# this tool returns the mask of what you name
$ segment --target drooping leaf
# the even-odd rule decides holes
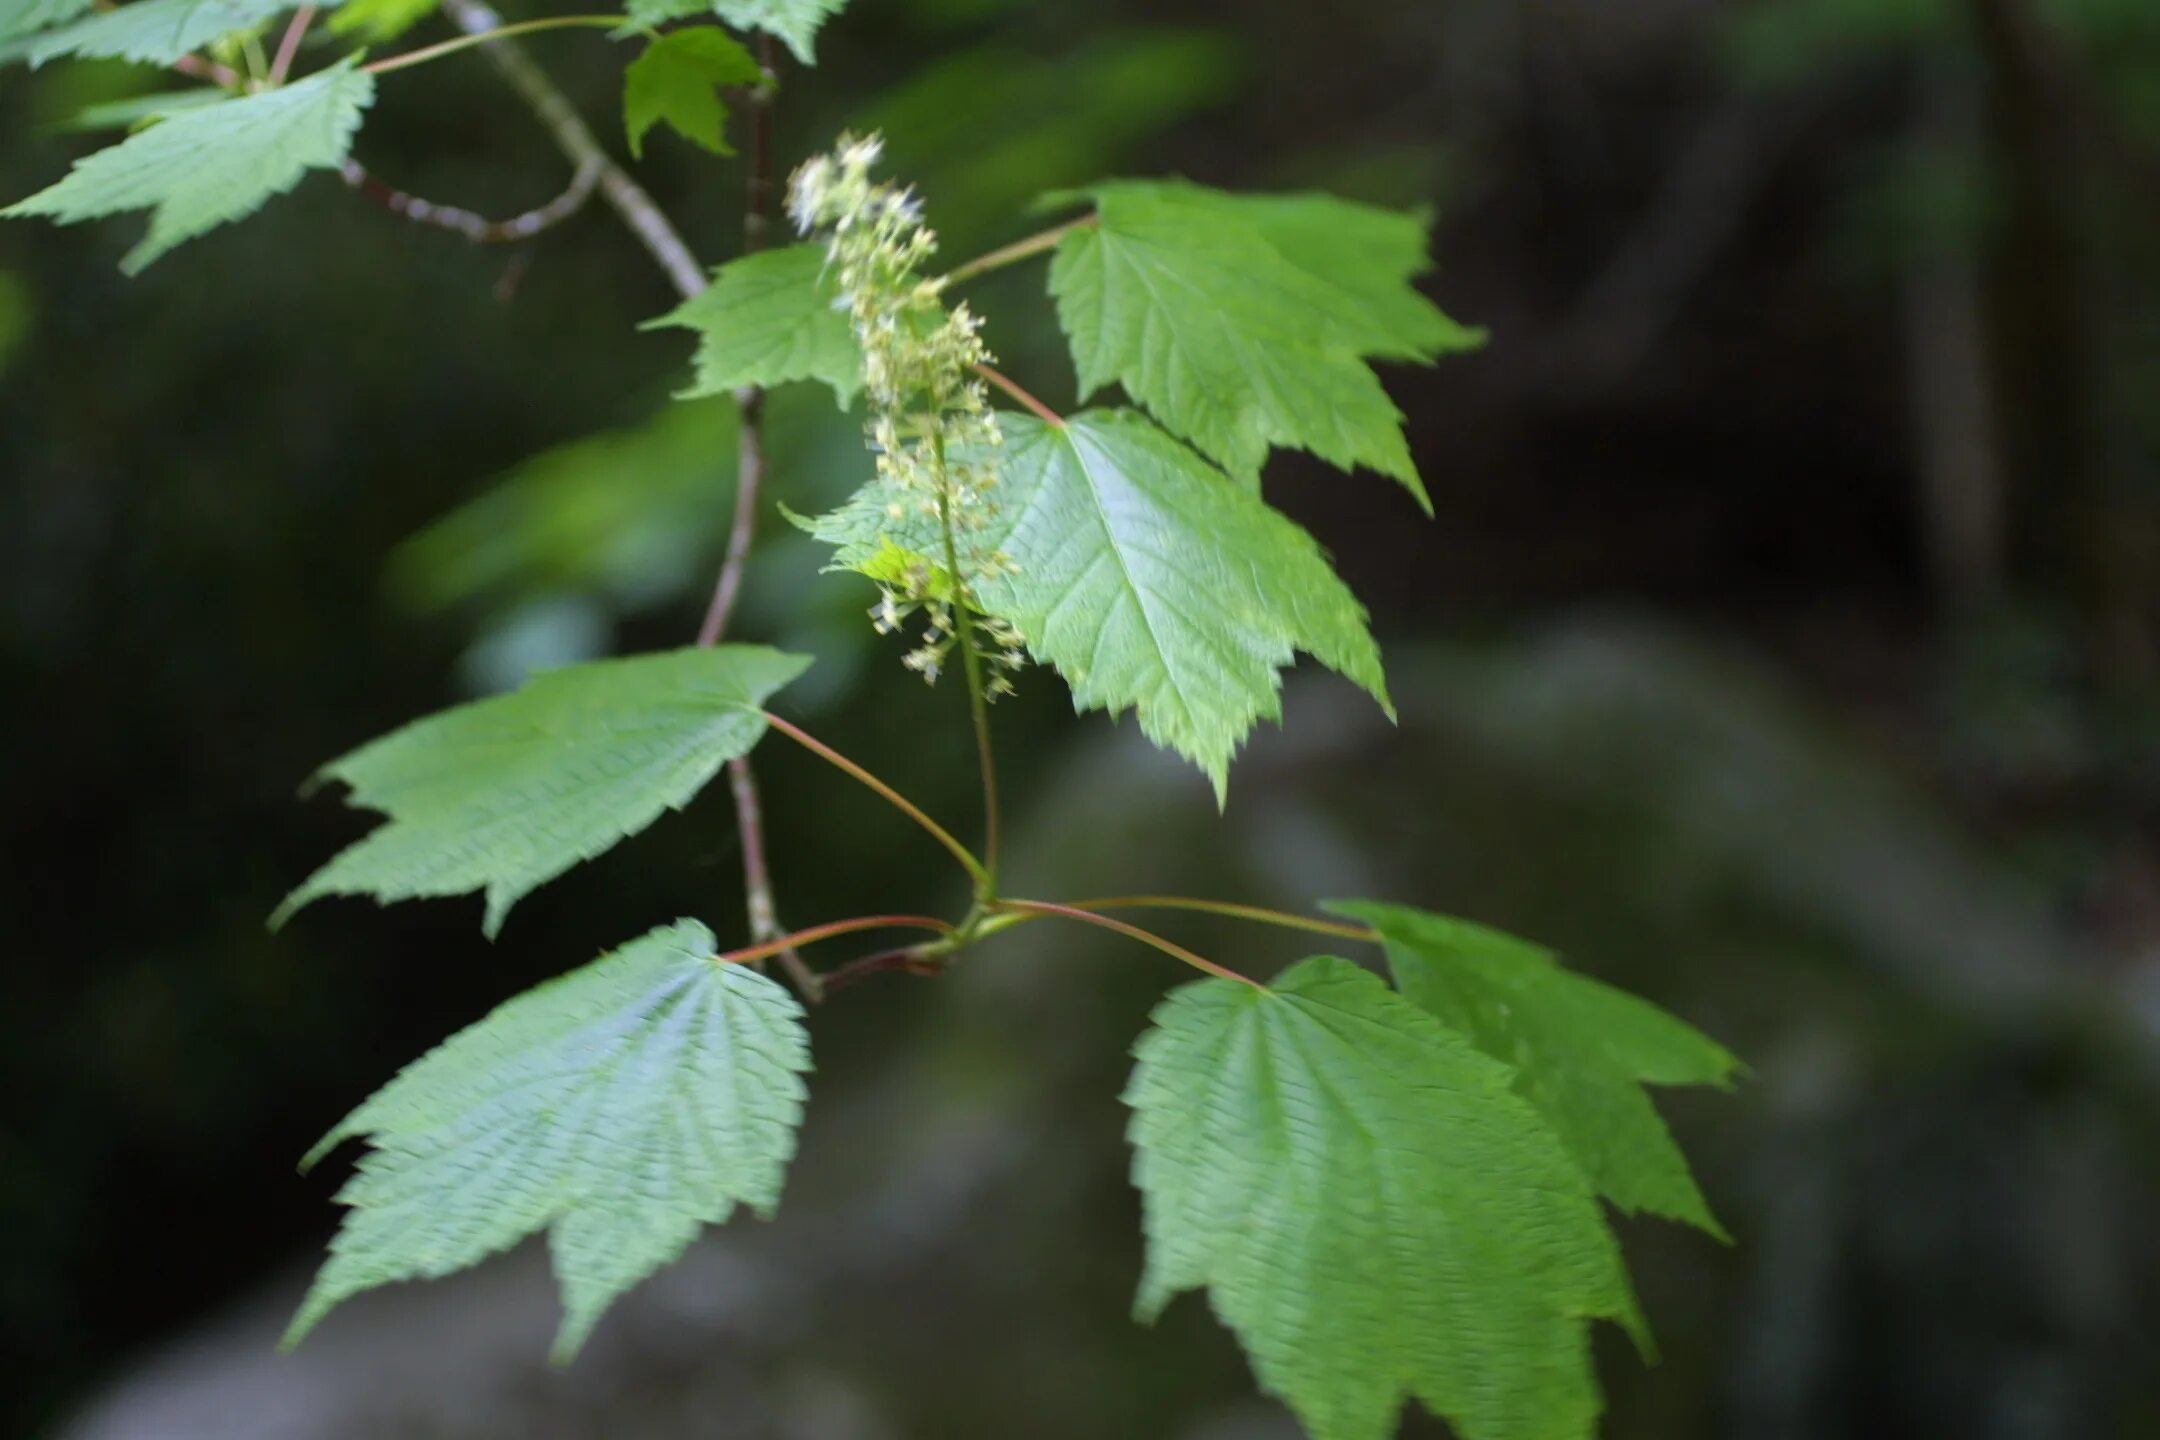
[[[315,898],[335,894],[371,894],[384,901],[486,890],[485,932],[495,936],[513,903],[531,890],[643,829],[669,808],[681,808],[731,759],[748,752],[765,733],[762,703],[807,668],[810,660],[761,647],[732,645],[602,660],[541,673],[516,692],[462,705],[419,720],[326,765],[318,777],[348,784],[350,803],[385,812],[390,820],[332,859],[289,896],[271,919],[274,927]]]
[[[625,70],[624,111],[625,126],[632,155],[642,159],[642,139],[654,125],[664,122],[687,139],[716,154],[733,155],[723,133],[728,111],[718,91],[722,85],[759,83],[764,75],[753,55],[717,27],[700,26],[666,34],[653,41]]]
[[[1726,1085],[1740,1063],[1729,1052],[1671,1015],[1634,996],[1562,968],[1551,953],[1500,931],[1416,909],[1364,901],[1339,901],[1326,907],[1379,930],[1401,993],[1516,1072],[1515,1089],[1543,1114],[1600,1192],[1625,1212],[1650,1211],[1724,1236],[1643,1085]]]
[[[369,41],[381,42],[394,39],[434,13],[441,0],[348,0],[330,17],[328,29],[336,35],[360,34]]]
[[[37,32],[72,20],[91,8],[93,0],[0,0],[0,41],[6,41]]]
[[[1384,675],[1361,608],[1308,534],[1133,411],[1079,413],[1059,427],[1025,416],[1003,415],[997,518],[969,543],[1010,556],[1019,570],[983,580],[975,587],[986,610],[1017,625],[1034,657],[1059,669],[1081,709],[1133,710],[1148,738],[1193,760],[1223,793],[1230,759],[1257,719],[1279,719],[1280,672],[1301,649],[1362,686],[1388,708]],[[834,563],[858,570],[890,559],[889,548],[934,557],[941,553],[936,522],[872,482],[845,507],[813,523],[814,534],[840,547]]]
[[[515,998],[411,1064],[331,1131],[307,1158],[309,1166],[346,1138],[368,1137],[374,1144],[337,1198],[351,1209],[283,1344],[295,1346],[338,1302],[385,1283],[451,1274],[546,1229],[564,1306],[555,1357],[571,1359],[611,1302],[681,1253],[704,1225],[724,1223],[740,1204],[768,1219],[777,1207],[802,1114],[810,1055],[799,1006],[783,987],[745,966],[717,964],[713,934],[700,923],[679,920]]]
[[[802,64],[815,65],[814,45],[816,33],[826,20],[843,9],[848,0],[630,0],[627,13],[631,23],[640,27],[652,27],[673,19],[711,15],[736,28],[763,30],[783,40]]]
[[[350,58],[285,87],[176,114],[79,162],[58,184],[0,211],[0,217],[47,216],[62,224],[139,209],[153,211],[147,236],[122,260],[122,270],[133,275],[180,244],[222,224],[249,215],[271,197],[289,190],[310,169],[335,167],[344,158],[374,91],[374,80]]]
[[[1350,962],[1323,957],[1303,961],[1265,990],[1219,979],[1182,987],[1157,1009],[1126,1093],[1149,1250],[1137,1310],[1150,1320],[1180,1291],[1202,1288],[1244,1346],[1261,1386],[1288,1401],[1315,1440],[1385,1440],[1404,1400],[1413,1396],[1467,1440],[1588,1440],[1600,1405],[1585,1332],[1589,1318],[1614,1318],[1640,1333],[1640,1319],[1613,1239],[1579,1170],[1537,1112],[1512,1093],[1510,1072]]]
[[[167,65],[223,36],[255,26],[293,7],[294,0],[137,0],[40,34],[23,48],[23,53],[33,67],[61,55],[122,58],[149,64]]]
[[[717,269],[709,289],[643,328],[682,327],[699,332],[695,381],[682,398],[730,393],[742,386],[768,387],[795,380],[817,380],[829,385],[844,410],[860,387],[861,356],[845,312],[837,308],[822,246],[803,244],[744,256]]]
[[[1481,334],[1451,322],[1409,283],[1426,267],[1423,221],[1319,195],[1239,197],[1182,182],[1116,182],[1050,199],[1095,198],[1099,220],[1066,236],[1051,266],[1050,283],[1085,394],[1118,382],[1166,426],[1250,483],[1273,446],[1302,448],[1343,469],[1366,466],[1400,480],[1429,512],[1430,503],[1403,436],[1401,416],[1364,359],[1427,360],[1481,343]]]

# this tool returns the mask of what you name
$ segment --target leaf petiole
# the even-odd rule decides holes
[[[1092,227],[1099,223],[1099,215],[1091,213],[1084,216],[986,253],[957,267],[942,277],[942,284],[949,286],[961,284],[982,274],[1015,263],[1056,248],[1068,234],[1080,229]]]
[[[1251,905],[1179,896],[1138,895],[1086,899],[1069,902],[1074,908],[1094,911],[1145,908],[1158,908],[1211,914],[1370,943],[1380,943],[1381,937],[1369,927],[1333,922]]]
[[[993,915],[1014,914],[1025,917],[1066,918],[1110,930],[1141,942],[1212,976],[1235,981],[1259,989],[1266,989],[1259,982],[1210,960],[1149,931],[1116,919],[1074,906],[1038,901],[1012,899],[996,901],[989,907]]]
[[[947,849],[963,866],[981,889],[988,891],[990,874],[976,856],[917,806],[865,768],[781,717],[768,711],[763,713],[770,726],[874,791],[911,819]]]
[[[955,927],[937,917],[904,915],[878,915],[832,922],[784,935],[763,943],[721,953],[714,957],[716,963],[731,964],[746,963],[775,956],[795,947],[859,932],[880,929],[921,929],[949,936]]]
[[[570,27],[591,28],[615,28],[627,23],[627,17],[620,15],[596,15],[589,14],[538,18],[500,26],[475,34],[468,34],[361,66],[366,73],[378,75],[414,66],[476,46],[517,35]]]

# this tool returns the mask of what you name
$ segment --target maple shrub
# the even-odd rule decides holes
[[[1601,1201],[1722,1233],[1644,1086],[1728,1083],[1736,1060],[1689,1026],[1507,934],[1406,906],[1341,899],[1319,917],[1183,896],[1023,899],[1002,889],[991,704],[1031,662],[1056,670],[1080,711],[1132,712],[1148,739],[1191,760],[1223,796],[1234,754],[1257,721],[1278,718],[1281,671],[1304,651],[1393,711],[1367,616],[1313,538],[1263,499],[1259,474],[1276,446],[1389,477],[1429,514],[1432,506],[1374,361],[1423,362],[1482,343],[1412,287],[1428,260],[1424,219],[1316,194],[1237,195],[1180,180],[1115,180],[1043,197],[1050,229],[942,273],[918,197],[878,176],[878,141],[845,137],[778,185],[769,123],[782,44],[802,66],[840,0],[631,0],[628,14],[505,22],[478,0],[128,0],[0,0],[0,35],[15,58],[116,57],[172,69],[190,82],[89,118],[128,133],[5,213],[68,222],[147,209],[148,231],[121,263],[130,274],[325,169],[409,218],[481,241],[529,237],[598,197],[623,219],[685,299],[652,324],[695,332],[693,397],[729,396],[740,412],[736,515],[712,604],[694,646],[543,671],[517,690],[417,720],[321,770],[386,821],[307,877],[271,922],[324,895],[399,899],[483,892],[488,936],[524,894],[643,830],[728,770],[743,845],[750,934],[724,947],[703,923],[677,919],[502,1005],[406,1068],[328,1133],[309,1161],[350,1137],[370,1143],[338,1197],[348,1211],[287,1344],[347,1297],[387,1282],[448,1274],[545,1230],[564,1301],[556,1354],[570,1360],[612,1302],[741,1206],[769,1216],[780,1201],[812,1070],[804,1001],[878,971],[933,972],[1004,932],[1053,920],[1092,926],[1202,971],[1155,1010],[1125,1093],[1147,1241],[1137,1312],[1149,1320],[1184,1290],[1205,1290],[1258,1377],[1321,1440],[1378,1440],[1412,1396],[1470,1440],[1563,1440],[1592,1433],[1600,1407],[1587,1330],[1601,1317],[1650,1342]],[[770,709],[813,659],[723,639],[761,502],[765,389],[814,382],[863,412],[871,478],[835,512],[793,519],[875,587],[872,617],[925,680],[958,671],[979,753],[985,825],[971,848],[881,780]],[[851,917],[788,933],[777,921],[749,755],[775,731],[847,772],[948,850],[973,887],[965,914]],[[502,71],[576,169],[569,190],[541,209],[501,222],[395,191],[349,155],[380,75],[474,47]],[[513,37],[587,24],[626,44],[626,144],[638,154],[659,126],[724,157],[734,105],[749,196],[742,255],[710,272]],[[959,288],[988,270],[1042,259],[1083,398],[1115,389],[1132,404],[1060,414],[997,370]],[[1145,908],[1198,911],[1308,932],[1387,968],[1319,954],[1262,983],[1118,917]],[[819,941],[878,930],[921,936],[820,972],[800,955]],[[376,60],[365,55],[441,9],[460,34]]]

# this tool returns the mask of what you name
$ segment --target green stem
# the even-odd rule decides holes
[[[918,807],[868,770],[781,717],[768,711],[763,714],[769,725],[879,794],[944,846],[966,868],[980,891],[990,888],[990,874],[977,857]]]
[[[1188,897],[1143,895],[1085,899],[1069,902],[1073,908],[1095,911],[1134,908],[1158,908],[1212,914],[1371,943],[1379,943],[1380,936],[1368,927],[1322,920],[1260,907]]]
[[[378,75],[410,67],[496,40],[523,34],[563,28],[616,28],[628,22],[628,17],[620,15],[573,15],[541,18],[499,26],[480,34],[467,34],[432,45],[386,58],[361,67],[367,73]]]
[[[990,908],[995,913],[1013,913],[1070,919],[1104,928],[1137,940],[1210,975],[1264,989],[1257,981],[1207,959],[1158,935],[1122,921],[1073,906],[1044,902],[1014,899],[997,901]]]
[[[944,440],[941,434],[933,438],[933,452],[940,492],[939,510],[946,561],[955,592],[952,604],[955,634],[961,652],[977,749],[985,814],[985,863],[978,880],[977,908],[986,907],[996,898],[1000,847],[1000,802],[988,710],[988,697],[974,635],[974,622],[967,598],[970,589],[962,583],[947,480]]]
[[[920,929],[948,936],[954,929],[949,923],[935,917],[904,915],[879,915],[832,922],[778,937],[764,943],[726,952],[714,957],[717,963],[747,963],[780,954],[795,947],[863,931],[883,929]]]
[[[978,363],[973,367],[976,373],[1005,391],[1038,417],[1054,428],[1062,428],[1065,422],[1062,417],[1040,400],[1011,379],[987,364]]]
[[[1099,216],[1091,214],[1052,228],[987,253],[957,267],[942,277],[942,284],[950,286],[961,284],[984,273],[1013,264],[1057,247],[1067,235],[1079,229],[1093,227],[1099,223]]]

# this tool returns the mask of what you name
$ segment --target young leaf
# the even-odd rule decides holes
[[[1338,901],[1326,907],[1379,930],[1403,995],[1516,1071],[1515,1090],[1542,1113],[1601,1193],[1624,1212],[1648,1211],[1691,1224],[1725,1238],[1643,1085],[1728,1084],[1739,1063],[1730,1053],[1691,1027],[1643,1000],[1560,967],[1551,953],[1502,932],[1421,910],[1365,901]]]
[[[1095,198],[1100,222],[1073,230],[1060,245],[1049,278],[1085,394],[1118,382],[1161,421],[1242,479],[1253,483],[1272,445],[1300,447],[1345,470],[1364,465],[1400,480],[1429,512],[1430,503],[1402,433],[1402,419],[1363,357],[1421,360],[1480,343],[1482,335],[1453,323],[1409,283],[1426,265],[1423,221],[1319,195],[1238,197],[1181,182],[1117,182],[1050,199]]]
[[[669,808],[682,808],[728,760],[747,753],[765,733],[762,702],[806,670],[810,660],[761,647],[732,645],[603,660],[538,674],[517,692],[459,706],[415,722],[328,764],[317,777],[347,783],[350,803],[386,812],[391,819],[328,862],[285,900],[270,920],[274,927],[315,898],[333,894],[372,894],[382,901],[486,890],[484,930],[492,938],[519,897],[643,829]]]
[[[138,209],[153,210],[148,233],[122,260],[122,271],[134,275],[176,246],[221,224],[249,215],[271,197],[290,189],[309,169],[335,167],[346,155],[362,114],[374,97],[374,80],[349,58],[286,87],[179,113],[85,159],[56,185],[0,211],[6,217],[45,215],[62,224]]]
[[[1207,1287],[1214,1310],[1238,1335],[1262,1387],[1287,1401],[1316,1440],[1382,1440],[1393,1433],[1403,1399],[1414,1396],[1467,1440],[1587,1440],[1601,1405],[1587,1348],[1586,1319],[1611,1317],[1639,1333],[1641,1323],[1615,1244],[1579,1171],[1538,1114],[1511,1092],[1509,1072],[1347,960],[1304,960],[1266,989],[1216,979],[1182,987],[1156,1010],[1126,1094],[1149,1248],[1137,1311],[1152,1320],[1179,1291]]]
[[[120,58],[164,66],[222,36],[254,26],[292,7],[294,0],[136,0],[40,35],[22,49],[32,67],[61,55]]]
[[[997,518],[969,543],[1010,556],[1019,570],[982,579],[974,586],[984,608],[1018,626],[1032,655],[1061,671],[1081,709],[1134,710],[1145,735],[1195,761],[1223,795],[1230,759],[1258,718],[1279,719],[1280,672],[1301,649],[1362,686],[1393,713],[1364,612],[1307,533],[1133,411],[1079,413],[1061,426],[1004,414]],[[840,547],[834,564],[855,570],[890,563],[893,550],[935,557],[942,554],[937,523],[872,483],[845,507],[812,523],[813,533]]]
[[[804,244],[747,255],[718,268],[708,290],[642,328],[683,327],[699,332],[695,382],[679,399],[728,393],[745,385],[768,387],[795,380],[820,380],[831,387],[844,410],[860,387],[861,356],[845,312],[837,309],[822,247]]]
[[[557,1361],[570,1360],[611,1302],[681,1253],[703,1225],[724,1223],[740,1203],[768,1219],[777,1207],[803,1109],[810,1055],[800,1007],[782,986],[747,967],[714,963],[715,939],[703,924],[679,920],[513,999],[410,1065],[330,1132],[303,1163],[309,1166],[345,1139],[366,1136],[374,1142],[337,1198],[351,1209],[283,1343],[294,1347],[337,1303],[380,1284],[452,1274],[545,1228],[566,1311],[554,1345]]]
[[[357,33],[373,43],[393,40],[436,11],[441,0],[348,0],[330,18],[328,27],[332,33],[340,36]]]
[[[666,34],[651,43],[625,70],[624,113],[628,141],[634,157],[642,158],[642,140],[651,127],[663,121],[685,138],[715,154],[733,155],[723,133],[728,111],[717,88],[729,84],[753,85],[761,82],[764,74],[754,57],[737,42],[715,27],[701,26]]]
[[[734,28],[763,30],[783,40],[801,63],[815,66],[814,37],[825,20],[842,10],[847,0],[630,0],[627,12],[632,25],[649,28],[675,18],[712,15]]]

